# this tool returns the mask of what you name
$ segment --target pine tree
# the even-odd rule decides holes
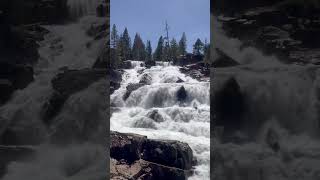
[[[193,46],[193,54],[198,55],[202,55],[203,53],[203,49],[204,45],[202,41],[198,38],[194,45]]]
[[[128,60],[132,58],[131,47],[131,39],[128,32],[127,28],[126,27],[120,39],[123,53],[123,60]]]
[[[118,32],[115,24],[113,24],[113,25],[110,37],[111,39],[110,44],[111,48],[116,48],[119,38]]]
[[[179,47],[176,40],[174,39],[176,38],[173,38],[170,43],[170,54],[171,58],[173,61],[175,63],[179,55]]]
[[[170,46],[170,44],[166,43],[165,44],[163,48],[162,57],[162,61],[171,61]]]
[[[139,34],[137,32],[134,39],[134,41],[132,51],[132,56],[134,60],[144,61],[146,58],[145,44],[143,42]]]
[[[152,61],[153,60],[152,57],[152,50],[151,43],[148,39],[146,47],[146,61]]]
[[[111,67],[117,68],[118,66],[121,62],[118,53],[119,55],[119,49],[118,45],[119,41],[119,37],[115,23],[112,28],[112,30],[110,36],[110,57],[111,61],[110,63]]]
[[[158,61],[162,61],[163,59],[163,52],[164,44],[163,46],[164,42],[163,37],[161,36],[158,41],[158,44],[156,49],[154,53],[154,60]]]
[[[187,40],[185,32],[184,32],[179,42],[179,55],[186,55],[187,51],[186,52],[187,46]]]

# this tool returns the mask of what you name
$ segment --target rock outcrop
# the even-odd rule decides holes
[[[126,90],[127,90],[123,97],[123,100],[125,100],[129,97],[132,92],[136,90],[145,85],[146,84],[138,83],[133,83],[129,84],[126,88]]]
[[[235,78],[231,77],[225,81],[220,89],[216,89],[212,97],[213,99],[211,100],[212,104],[211,103],[213,110],[214,108],[214,113],[216,117],[215,122],[215,126],[223,126],[226,133],[235,132],[235,131],[240,129],[242,124],[242,121],[245,109],[245,97],[242,91],[241,90],[240,86]]]
[[[157,180],[164,179],[177,179],[185,180],[192,174],[193,156],[191,148],[186,144],[178,141],[156,140],[151,140],[144,136],[133,134],[129,134],[114,132],[110,133],[111,142],[110,149],[110,178],[114,180],[119,179],[138,179],[149,180],[153,179]]]
[[[320,8],[314,7],[310,5],[311,1],[305,2],[307,4],[296,6],[291,1],[275,4],[269,6],[259,7],[242,11],[238,10],[236,15],[232,15],[228,17],[223,17],[221,16],[217,19],[223,24],[223,28],[228,36],[239,38],[247,46],[251,46],[256,47],[268,55],[275,55],[282,61],[286,63],[313,64],[318,64],[320,60],[318,56],[318,52],[320,47],[320,39],[318,35],[320,32]],[[307,6],[310,6],[309,10],[311,12],[305,11]],[[308,56],[303,56],[304,52],[308,52]]]
[[[191,77],[200,81],[204,81],[209,80],[210,72],[210,68],[204,63],[194,63],[196,64],[191,64],[184,66],[180,68],[180,72],[181,72]]]
[[[50,120],[59,113],[64,103],[68,98],[69,96],[86,88],[93,83],[103,78],[107,78],[107,73],[105,69],[83,69],[81,70],[66,70],[55,77],[52,81],[52,86],[54,91],[48,101],[43,105],[43,111],[42,115],[45,122],[50,124]]]

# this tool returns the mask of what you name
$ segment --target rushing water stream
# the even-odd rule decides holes
[[[103,46],[103,40],[93,41],[93,38],[86,34],[87,29],[94,23],[104,22],[106,18],[97,18],[95,15],[95,8],[90,6],[81,16],[78,16],[77,21],[62,25],[49,25],[45,26],[50,32],[40,44],[39,52],[40,56],[38,63],[34,68],[35,69],[34,82],[24,89],[16,91],[10,101],[5,105],[0,107],[1,121],[1,133],[8,127],[12,129],[16,134],[16,140],[23,144],[19,147],[30,149],[35,152],[24,161],[18,161],[9,163],[7,171],[1,178],[5,180],[22,179],[45,180],[43,179],[54,180],[81,179],[85,180],[92,179],[106,179],[106,165],[105,161],[106,153],[102,142],[96,137],[101,137],[105,136],[105,111],[106,103],[105,99],[107,86],[105,81],[100,81],[93,84],[86,89],[70,96],[65,103],[60,113],[53,119],[52,124],[49,129],[41,117],[41,111],[43,106],[50,96],[53,91],[51,84],[51,80],[61,71],[60,68],[65,67],[72,69],[90,68],[96,60],[100,51]],[[88,140],[85,144],[71,143],[66,146],[62,146],[51,144],[51,137],[57,135],[63,140],[67,137],[72,139],[74,135],[72,129],[75,127],[82,127],[85,123],[88,127],[94,124],[101,128],[87,130],[96,135],[95,141]],[[87,3],[95,4],[99,1],[74,1],[68,0],[71,11],[79,7],[86,8]],[[86,47],[89,41],[91,44],[90,48]],[[82,137],[74,137],[76,139]]]
[[[148,69],[139,66],[140,62],[132,62],[136,66],[132,69],[126,69],[123,76],[120,88],[111,95],[111,104],[119,110],[112,114],[110,122],[111,126],[111,130],[122,132],[127,132],[145,135],[152,139],[161,139],[176,140],[188,143],[192,149],[197,161],[196,172],[194,176],[188,179],[196,179],[200,180],[209,179],[210,147],[210,113],[209,98],[210,82],[200,82],[185,75],[179,72],[179,67],[161,63]],[[122,100],[126,90],[126,86],[130,83],[138,83],[142,77],[147,74],[153,79],[150,85],[146,85],[132,92],[126,100]],[[156,122],[148,117],[148,113],[156,109],[164,120],[161,122]],[[187,93],[187,97],[185,101],[181,102],[177,100],[176,93],[183,86]],[[175,83],[179,79],[183,80],[183,83]]]
[[[284,64],[279,61],[274,56],[266,56],[253,47],[241,48],[242,42],[234,38],[227,37],[223,31],[219,22],[215,20],[213,31],[214,37],[213,44],[218,48],[226,52],[229,56],[238,61],[241,65],[236,67],[220,68],[213,69],[215,77],[211,79],[213,89],[218,90],[227,77],[234,76],[246,98],[246,106],[247,110],[243,118],[243,127],[236,135],[240,142],[219,143],[219,139],[215,139],[213,145],[215,153],[213,176],[212,178],[219,180],[298,180],[306,179],[311,180],[316,180],[320,178],[320,156],[319,127],[320,98],[319,97],[320,73],[319,66],[313,65],[308,65]],[[270,140],[270,132],[273,134],[271,138],[279,144],[279,151],[275,152],[268,144],[268,140]]]

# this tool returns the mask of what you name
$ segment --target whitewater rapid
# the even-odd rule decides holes
[[[215,35],[213,38],[214,47],[221,49],[232,58],[241,64],[235,67],[219,68],[210,69],[214,72],[214,77],[211,77],[212,88],[212,92],[216,91],[222,88],[224,82],[230,77],[234,77],[239,85],[242,93],[245,97],[246,107],[246,111],[243,118],[243,127],[240,131],[235,133],[237,141],[222,143],[217,135],[213,140],[214,156],[213,179],[220,180],[302,180],[306,179],[311,180],[318,180],[320,177],[320,156],[319,127],[320,98],[319,97],[320,73],[319,66],[313,65],[309,65],[285,64],[281,62],[274,56],[266,56],[254,47],[242,47],[242,43],[240,40],[226,36],[217,18],[213,17],[215,25],[213,29]],[[273,137],[280,147],[279,151],[274,151],[267,142],[269,132],[273,132]]]
[[[77,1],[69,0],[68,5],[77,20],[64,25],[47,25],[43,27],[51,31],[45,37],[44,41],[39,42],[40,47],[39,50],[40,57],[37,64],[34,67],[34,81],[30,84],[25,89],[16,91],[11,99],[5,105],[0,107],[1,121],[1,133],[8,127],[12,129],[16,132],[16,137],[21,144],[16,147],[29,149],[34,152],[23,160],[9,162],[7,171],[1,178],[5,180],[20,179],[48,180],[95,179],[105,179],[107,175],[105,160],[107,156],[105,151],[103,137],[105,137],[106,127],[106,102],[107,91],[108,87],[105,80],[101,80],[94,83],[87,88],[70,96],[66,101],[60,113],[53,120],[49,128],[41,117],[41,113],[43,106],[49,99],[53,91],[51,81],[57,74],[63,72],[63,69],[76,69],[91,68],[96,60],[100,52],[103,47],[104,39],[96,40],[88,36],[86,32],[92,24],[105,22],[105,18],[99,18],[95,16],[95,6],[98,1]],[[53,137],[63,140],[67,137],[69,139],[77,139],[82,137],[77,137],[72,131],[72,127],[83,128],[83,132],[89,132],[93,137],[82,144],[70,142],[70,145],[59,145],[50,143]],[[75,12],[77,8],[87,9],[82,11],[81,16]]]
[[[210,165],[210,99],[209,101],[210,86],[210,82],[200,82],[185,75],[179,72],[179,67],[161,63],[157,63],[157,65],[148,69],[139,66],[140,62],[132,62],[136,66],[132,69],[125,69],[120,88],[111,95],[110,102],[113,108],[117,109],[112,115],[110,121],[110,129],[115,131],[145,135],[149,138],[154,139],[164,139],[181,141],[189,144],[197,160],[197,165],[195,168],[195,175],[189,178],[191,180],[195,179],[200,180],[209,179]],[[132,92],[126,100],[123,100],[123,95],[125,94],[127,85],[131,83],[138,83],[142,77],[147,74],[153,79],[150,85],[146,85]],[[187,98],[184,103],[177,102],[176,92],[183,86],[187,93]],[[153,110],[157,110],[164,120],[163,122],[156,122],[146,116]],[[179,79],[183,80],[183,83],[175,83]]]

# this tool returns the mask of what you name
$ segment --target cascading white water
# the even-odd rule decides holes
[[[225,143],[221,143],[215,139],[213,144],[215,153],[215,159],[213,170],[213,179],[246,180],[272,180],[276,179],[287,180],[299,180],[306,179],[315,180],[319,179],[320,168],[317,166],[320,162],[320,143],[318,138],[319,132],[319,79],[320,71],[319,66],[311,65],[302,66],[291,64],[292,65],[283,64],[274,57],[270,56],[265,56],[255,48],[250,47],[241,49],[241,41],[228,37],[224,34],[218,21],[215,21],[215,46],[223,50],[231,57],[242,64],[236,67],[222,68],[218,68],[214,69],[213,89],[218,90],[227,77],[235,77],[246,99],[246,105],[247,111],[244,117],[244,127],[239,133],[239,137],[244,140],[240,143],[233,142]],[[278,152],[272,150],[266,139],[267,139],[271,130],[275,134],[274,138],[278,143],[280,148]]]
[[[94,23],[104,22],[105,18],[98,18],[94,16],[84,16],[76,22],[64,25],[51,25],[45,26],[50,32],[40,44],[40,58],[38,64],[34,67],[35,71],[35,80],[25,89],[16,91],[10,101],[5,105],[0,107],[0,113],[3,118],[0,134],[8,127],[13,128],[20,142],[42,144],[33,146],[36,156],[29,161],[11,162],[8,166],[8,171],[1,179],[32,179],[36,180],[51,179],[104,179],[106,176],[106,170],[104,158],[105,154],[101,138],[105,135],[105,115],[106,101],[105,103],[107,85],[105,81],[99,81],[93,84],[86,89],[70,96],[64,105],[60,113],[53,119],[50,130],[45,124],[40,115],[43,106],[50,96],[53,91],[51,84],[51,80],[60,72],[59,68],[66,67],[70,69],[79,69],[92,67],[98,56],[99,51],[103,46],[104,40],[95,41],[86,34],[87,29]],[[72,139],[72,136],[76,136],[73,132],[75,128],[79,129],[83,132],[92,135],[86,144],[73,144],[64,147],[48,144],[53,137],[63,139],[67,138]],[[86,134],[80,134],[81,137],[75,137],[73,139],[82,138]],[[90,48],[86,47],[89,41],[91,45]]]
[[[76,18],[78,18],[87,15],[96,13],[96,9],[98,5],[98,4],[102,2],[102,0],[68,0],[67,2],[67,6],[68,5],[71,17]]]
[[[129,69],[125,70],[120,88],[111,95],[111,104],[119,108],[119,111],[113,113],[110,120],[111,130],[122,132],[127,132],[145,135],[152,139],[162,139],[177,140],[188,143],[192,149],[198,163],[195,171],[195,175],[188,179],[200,180],[209,179],[210,147],[210,105],[209,98],[210,82],[200,82],[185,75],[179,72],[179,67],[158,63],[158,65],[148,69],[138,66],[133,69]],[[138,83],[144,74],[148,74],[152,79],[151,85],[146,85],[132,92],[126,100],[122,100],[126,90],[126,86],[130,83]],[[147,114],[156,109],[165,121],[162,122],[156,122],[148,118]],[[187,99],[182,103],[177,100],[176,93],[183,86],[187,93]],[[183,83],[176,83],[178,78],[184,81]],[[142,74],[138,74],[140,70],[144,70]]]

